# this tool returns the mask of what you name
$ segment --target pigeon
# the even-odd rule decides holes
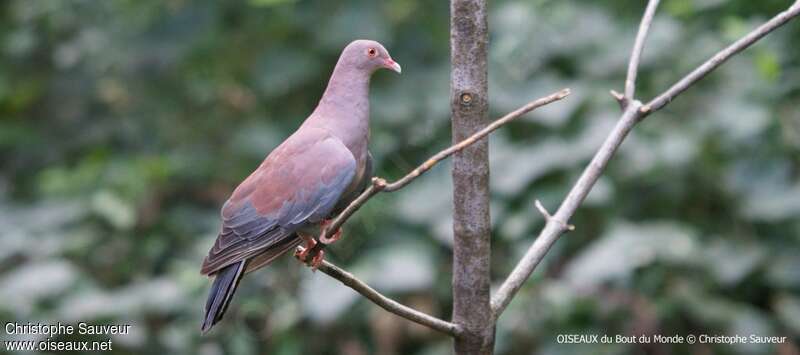
[[[347,45],[340,56],[317,107],[295,132],[272,151],[259,166],[234,191],[221,209],[222,227],[214,244],[202,263],[201,274],[214,278],[206,304],[201,330],[204,335],[222,318],[242,277],[246,274],[267,265],[283,254],[305,242],[305,250],[295,255],[315,269],[322,262],[324,251],[314,247],[325,226],[367,187],[372,174],[372,159],[367,147],[369,135],[369,84],[371,75],[381,67],[401,74],[401,66],[393,60],[382,44],[370,40],[356,40]],[[340,229],[329,238],[320,240],[326,245],[340,239]]]

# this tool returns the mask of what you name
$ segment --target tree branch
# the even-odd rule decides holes
[[[339,281],[343,284],[349,287],[385,310],[419,324],[452,336],[458,336],[461,332],[460,327],[452,323],[432,316],[404,305],[380,293],[358,279],[350,273],[327,261],[323,261],[318,270]]]
[[[562,99],[570,95],[570,90],[565,88],[557,92],[530,102],[496,120],[471,136],[433,155],[423,163],[401,178],[389,184],[384,178],[373,178],[372,184],[353,201],[329,224],[324,232],[324,237],[328,238],[350,218],[358,209],[379,192],[394,192],[404,187],[442,161],[478,141],[504,125],[538,108]]]
[[[542,214],[545,219],[546,223],[553,222],[557,223],[561,226],[563,230],[567,231],[571,231],[575,230],[575,226],[567,223],[563,221],[557,219],[549,213],[545,207],[541,203],[538,199],[535,202],[535,206],[540,213]]]
[[[538,99],[527,104],[511,112],[496,120],[471,136],[448,148],[434,155],[421,165],[397,181],[387,185],[384,190],[388,192],[398,190],[406,185],[414,179],[427,171],[439,162],[462,150],[488,135],[502,126],[520,117],[537,108],[565,98],[570,94],[570,90],[566,88],[560,91]]]
[[[645,105],[631,97],[620,119],[571,190],[555,214],[547,220],[545,226],[529,249],[494,295],[491,303],[495,319],[501,314],[556,240],[567,230],[568,222],[590,191],[614,154],[632,128],[642,119],[664,107],[676,97],[716,68],[726,60],[754,43],[761,38],[800,14],[800,1],[797,1],[787,10],[777,15],[742,38],[716,54],[666,91]],[[637,39],[644,36],[640,32],[647,29],[642,25]],[[655,7],[651,1],[645,14]],[[632,54],[631,63],[635,59]],[[612,95],[618,96],[612,91]]]
[[[546,218],[547,223],[525,254],[494,295],[491,304],[496,320],[501,314],[556,240],[565,232],[570,230],[568,221],[580,205],[602,173],[606,165],[629,132],[639,119],[641,103],[635,100],[628,104],[621,118],[570,191],[555,214],[551,218]]]
[[[642,107],[643,111],[657,111],[666,105],[688,88],[714,70],[731,57],[752,45],[760,39],[800,14],[800,1],[796,1],[790,8],[785,11],[780,13],[767,22],[763,24],[712,57],[694,70],[671,87],[665,92],[658,96]]]
[[[624,98],[626,101],[630,101],[634,100],[635,90],[635,85],[638,69],[646,38],[660,0],[650,0],[643,15],[633,48],[629,62],[625,84],[625,91]]]

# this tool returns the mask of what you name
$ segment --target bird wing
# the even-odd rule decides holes
[[[330,214],[342,194],[351,184],[357,169],[354,157],[344,144],[325,130],[310,127],[298,131],[272,152],[259,167],[243,182],[239,185],[222,209],[222,229],[203,264],[201,274],[210,274],[229,264],[269,252],[272,247],[286,250],[287,238],[297,238],[293,235],[297,229],[308,223],[317,223]]]
[[[367,156],[364,163],[364,168],[357,172],[356,176],[354,177],[357,181],[353,183],[354,186],[343,194],[337,203],[332,212],[333,215],[338,215],[370,185],[374,174],[373,159],[371,153],[367,150]]]

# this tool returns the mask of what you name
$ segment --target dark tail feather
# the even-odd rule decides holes
[[[222,317],[231,301],[240,280],[244,273],[246,261],[242,261],[222,268],[216,273],[215,278],[206,303],[204,321],[201,328],[202,333],[206,334]]]

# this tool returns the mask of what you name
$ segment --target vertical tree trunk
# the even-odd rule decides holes
[[[452,177],[454,185],[454,216],[453,225],[454,233],[453,288],[453,322],[462,326],[464,334],[455,340],[455,354],[491,354],[493,350],[494,330],[490,305],[490,231],[488,137],[454,156]],[[488,32],[486,0],[452,0],[450,24],[451,32],[451,102],[453,143],[461,141],[488,124],[488,96],[487,73]]]

